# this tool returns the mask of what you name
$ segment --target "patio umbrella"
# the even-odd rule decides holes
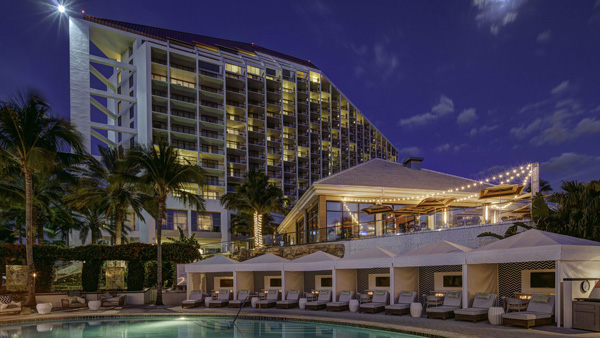
[[[499,197],[508,196],[513,196],[520,195],[522,191],[525,187],[524,185],[512,184],[502,184],[483,189],[479,193],[479,199],[495,198]]]
[[[420,207],[430,207],[439,208],[446,207],[452,202],[456,199],[455,198],[441,197],[430,197],[422,200],[417,206]]]
[[[375,205],[368,207],[361,210],[361,212],[363,212],[369,215],[377,214],[382,213],[390,213],[394,211],[392,207],[389,205]]]

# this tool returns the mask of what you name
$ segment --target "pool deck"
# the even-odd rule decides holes
[[[241,312],[240,318],[259,319],[312,321],[325,323],[376,328],[431,337],[496,337],[500,338],[509,337],[600,337],[599,333],[578,330],[559,328],[555,326],[542,326],[534,328],[528,330],[516,327],[494,326],[485,321],[476,323],[457,321],[450,319],[446,320],[419,318],[413,318],[408,315],[400,316],[386,315],[382,313],[374,314],[344,312],[310,311],[295,309],[282,310],[273,308],[259,310],[254,308],[246,307]],[[174,316],[179,317],[202,316],[235,316],[237,309],[222,308],[218,309],[201,307],[188,309],[183,309],[179,306],[159,308],[150,305],[138,306],[140,305],[113,309],[102,309],[98,311],[83,310],[71,311],[54,310],[50,314],[40,315],[34,312],[29,314],[13,315],[5,315],[0,317],[0,325],[14,324],[18,322],[59,320],[80,318],[85,319],[94,319],[122,317],[153,316]]]

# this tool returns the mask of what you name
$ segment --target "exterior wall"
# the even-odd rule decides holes
[[[374,247],[379,247],[390,251],[399,254],[414,250],[424,246],[432,244],[439,241],[444,240],[471,248],[477,248],[496,240],[490,237],[482,238],[477,238],[478,235],[485,232],[492,232],[503,235],[507,228],[513,225],[513,222],[497,224],[454,228],[437,231],[427,231],[417,232],[394,236],[373,238],[350,241],[342,241],[334,243],[343,243],[345,247],[345,255],[351,254],[363,250]]]

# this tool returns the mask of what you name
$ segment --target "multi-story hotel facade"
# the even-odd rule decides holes
[[[398,151],[373,125],[324,73],[312,63],[255,45],[105,19],[85,16],[81,18],[70,17],[70,76],[71,120],[84,135],[87,148],[93,152],[100,145],[121,146],[126,149],[136,143],[150,145],[164,139],[180,149],[181,155],[204,168],[209,178],[207,188],[202,189],[206,202],[206,213],[197,213],[173,199],[169,199],[167,223],[163,225],[164,236],[177,236],[177,225],[195,237],[206,246],[221,247],[231,239],[229,228],[230,212],[222,208],[218,198],[242,182],[244,173],[250,169],[261,170],[268,174],[272,182],[281,188],[290,208],[315,181],[375,158],[398,162]],[[130,237],[143,242],[154,242],[155,225],[151,217],[146,215],[144,222],[130,218]]]

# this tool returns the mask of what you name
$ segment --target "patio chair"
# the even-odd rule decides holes
[[[87,299],[85,295],[81,291],[77,290],[69,290],[66,298],[61,299],[61,305],[63,309],[68,309],[70,310],[86,308],[88,307],[87,303]]]
[[[364,303],[359,306],[359,312],[377,313],[378,312],[384,311],[386,305],[388,305],[389,297],[389,292],[386,290],[376,290],[373,294],[372,301],[368,303]]]
[[[554,323],[554,311],[555,295],[545,295],[537,294],[533,295],[527,307],[526,311],[522,312],[514,312],[503,314],[502,317],[504,325],[508,325],[523,326],[527,329],[534,326]]]
[[[211,308],[217,308],[224,307],[228,306],[228,305],[230,298],[230,290],[222,289],[218,291],[217,299],[212,299],[208,301],[208,307]]]
[[[459,320],[472,321],[475,323],[479,321],[486,320],[488,319],[488,312],[489,308],[495,304],[496,298],[496,293],[482,293],[478,292],[475,295],[472,305],[472,307],[463,309],[458,309],[454,311],[455,316],[455,320]]]
[[[337,302],[331,302],[326,304],[326,307],[327,311],[344,311],[349,309],[349,303],[351,299],[352,299],[354,295],[354,291],[348,290],[343,290],[340,294],[339,298]]]
[[[205,295],[202,291],[203,290],[192,290],[190,294],[190,295],[189,299],[182,301],[182,305],[181,303],[182,308],[191,308],[196,307],[202,305],[204,301]]]
[[[245,290],[240,290],[238,291],[238,295],[236,300],[230,300],[229,303],[228,307],[231,308],[240,308],[243,304],[245,308],[245,306],[249,306],[251,302],[249,298],[250,293],[250,289],[243,289]]]
[[[445,296],[442,306],[434,307],[427,309],[427,318],[440,318],[444,320],[450,318],[454,317],[454,311],[461,308],[462,300],[462,293],[459,291],[448,291]]]
[[[505,298],[504,301],[506,305],[506,312],[513,312],[515,311],[520,312],[527,309],[527,302],[521,299],[515,298]]]
[[[331,290],[320,290],[319,293],[318,297],[316,301],[307,302],[305,306],[306,311],[307,310],[320,310],[326,308],[326,304],[330,302],[331,300]]]
[[[291,308],[296,307],[299,305],[299,299],[300,291],[298,290],[289,290],[287,294],[287,296],[285,300],[278,301],[276,304],[276,308],[279,309],[287,309]]]
[[[267,290],[267,294],[266,298],[259,301],[261,308],[264,307],[268,308],[273,307],[275,306],[278,300],[279,296],[279,290],[275,289]]]
[[[395,304],[385,306],[385,314],[397,315],[410,314],[410,309],[411,303],[416,302],[417,295],[417,291],[401,291],[397,303]]]
[[[432,295],[428,295],[424,294],[423,296],[425,297],[425,308],[426,310],[431,307],[435,307],[440,306],[443,304],[444,298],[439,296]]]
[[[20,314],[22,307],[21,302],[14,302],[11,295],[1,295],[0,298],[0,313],[1,315],[8,314],[6,315],[13,314]]]
[[[105,294],[100,296],[101,306],[102,307],[120,307],[125,306],[126,300],[126,296],[124,295],[118,295],[117,292],[106,292]]]

